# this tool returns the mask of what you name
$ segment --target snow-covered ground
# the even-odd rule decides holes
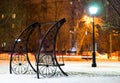
[[[36,74],[29,74],[21,75],[9,74],[9,61],[0,61],[0,83],[26,83],[24,82],[29,83],[120,83],[120,62],[97,62],[97,66],[96,68],[92,68],[91,66],[91,62],[90,61],[86,62],[88,61],[80,62],[65,62],[65,66],[62,67],[63,69],[69,76],[60,76],[56,77],[46,78],[37,79],[37,78]]]

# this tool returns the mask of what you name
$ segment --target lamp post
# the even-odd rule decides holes
[[[89,11],[93,18],[92,26],[93,28],[93,33],[92,38],[93,36],[92,40],[93,38],[92,42],[93,46],[92,59],[92,67],[96,67],[97,66],[96,62],[96,58],[95,45],[95,35],[94,22],[94,17],[96,14],[98,10],[98,8],[93,6],[91,6],[90,8],[89,6]]]

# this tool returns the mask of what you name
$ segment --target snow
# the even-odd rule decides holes
[[[110,83],[119,83],[120,81],[120,79],[117,77],[84,77],[76,76],[64,77],[48,78],[40,79],[36,79],[36,77],[35,76],[27,75],[17,75],[3,74],[4,75],[0,75],[0,82],[3,83],[17,83],[15,82],[20,83],[69,83],[67,82],[72,83],[105,83],[103,82]]]
[[[24,82],[29,83],[120,83],[120,62],[97,62],[97,67],[93,68],[92,66],[91,68],[91,63],[90,61],[78,62],[65,62],[65,66],[62,67],[65,72],[68,73],[69,76],[62,76],[47,78],[43,78],[37,79],[37,78],[36,74],[29,74],[19,75],[13,74],[9,74],[9,62],[5,61],[5,62],[0,63],[0,83],[26,83]]]

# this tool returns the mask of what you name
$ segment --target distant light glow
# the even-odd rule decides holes
[[[5,17],[5,15],[3,13],[1,17],[2,17],[3,20]]]
[[[2,45],[2,47],[5,47],[6,46],[6,42],[3,42]]]
[[[76,51],[76,48],[74,46],[71,51]]]
[[[16,13],[12,14],[12,19],[15,19],[16,18],[16,14],[14,14]]]
[[[20,39],[15,39],[15,41],[20,42],[22,40]]]
[[[73,3],[71,0],[70,2],[71,6]]]
[[[89,32],[85,31],[85,35],[89,34],[87,33]]]
[[[21,40],[22,39],[18,39],[19,43]]]

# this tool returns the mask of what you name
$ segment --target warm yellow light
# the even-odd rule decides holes
[[[84,19],[84,21],[88,24],[92,22],[92,18],[85,15],[83,19]]]
[[[16,14],[14,14],[16,13],[12,14],[12,18],[15,19],[16,18]]]
[[[5,15],[3,13],[1,17],[2,17],[3,20],[5,17]]]

